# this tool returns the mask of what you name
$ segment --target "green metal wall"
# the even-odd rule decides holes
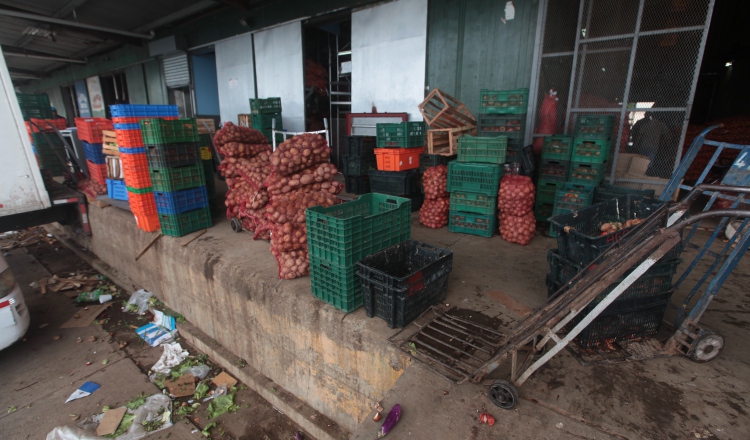
[[[479,91],[483,88],[500,90],[521,88],[530,86],[539,0],[514,1],[515,9],[515,18],[503,24],[505,1],[489,0],[430,0],[428,16],[427,83],[430,88],[438,88],[462,101],[476,117],[478,111]]]
[[[148,96],[142,64],[138,64],[124,69],[127,85],[129,102],[135,104],[148,104]]]

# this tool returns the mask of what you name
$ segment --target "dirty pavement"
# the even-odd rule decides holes
[[[278,439],[311,438],[274,407],[176,335],[166,365],[160,364],[162,373],[151,372],[165,351],[164,345],[152,347],[135,331],[154,320],[154,312],[163,322],[184,320],[154,297],[144,301],[148,311],[141,315],[126,303],[133,292],[124,290],[99,274],[42,228],[36,228],[13,235],[6,235],[0,242],[3,252],[21,287],[31,316],[30,328],[23,339],[0,353],[0,374],[4,379],[4,391],[0,397],[0,424],[3,428],[2,439],[44,439],[56,426],[72,430],[104,412],[99,429],[111,428],[108,439],[125,432],[134,432],[133,420],[141,422],[151,401],[166,403],[166,410],[153,410],[136,432],[152,431],[149,438],[274,440]],[[65,403],[78,388],[87,389],[91,393]],[[94,422],[91,436],[98,432]]]

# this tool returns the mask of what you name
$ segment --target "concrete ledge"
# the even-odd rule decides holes
[[[220,364],[226,370],[259,394],[276,408],[286,415],[308,433],[320,440],[336,440],[349,439],[352,434],[338,426],[335,422],[308,405],[303,401],[250,366],[239,367],[243,360],[232,353],[191,324],[186,322],[178,327],[181,336],[197,349],[210,356],[212,360]]]

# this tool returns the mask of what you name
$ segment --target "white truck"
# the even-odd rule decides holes
[[[0,133],[2,133],[2,160],[0,160],[0,232],[25,228],[55,222],[69,224],[77,221],[81,223],[84,233],[91,233],[88,221],[86,199],[84,195],[58,182],[48,181],[46,186],[37,163],[5,61],[0,49]],[[56,133],[49,133],[50,136],[60,136]]]

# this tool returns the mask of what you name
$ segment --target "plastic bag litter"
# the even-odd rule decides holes
[[[209,373],[211,368],[207,365],[200,365],[196,366],[188,368],[190,369],[185,370],[185,374],[191,374],[201,380],[203,380]]]
[[[185,358],[189,355],[188,351],[183,349],[179,343],[173,343],[169,344],[163,344],[162,346],[164,350],[162,355],[158,361],[154,365],[151,370],[158,373],[169,374],[172,368],[177,366],[184,361]]]
[[[150,292],[143,290],[145,289],[140,289],[139,291],[133,292],[125,307],[125,312],[135,312],[139,314],[139,315],[143,315],[149,308],[148,300],[154,295]]]
[[[163,425],[154,431],[148,432],[143,425],[143,421],[163,417],[157,414],[160,408],[164,408],[164,413],[171,412],[171,401],[168,396],[161,394],[156,394],[147,398],[145,404],[134,410],[128,410],[127,413],[135,415],[132,425],[125,433],[115,438],[118,440],[137,440],[143,438],[172,426],[171,417],[167,417]],[[95,432],[104,414],[99,414],[95,416],[90,416],[83,420],[75,427],[64,426],[55,428],[47,435],[46,440],[99,440],[105,438],[96,435]]]

